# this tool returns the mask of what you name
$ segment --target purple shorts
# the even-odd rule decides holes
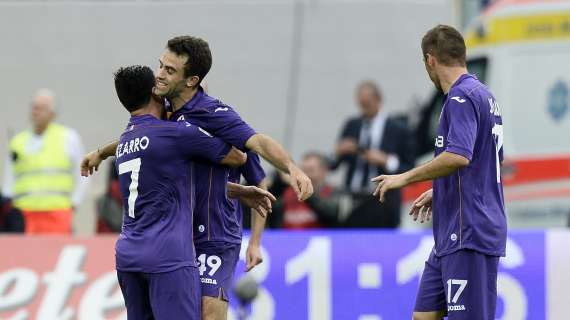
[[[224,301],[229,301],[228,294],[232,288],[233,284],[233,276],[239,257],[241,245],[229,243],[212,241],[196,244],[196,251],[198,259],[201,287],[201,295],[224,299]]]
[[[472,250],[465,249],[442,257],[437,257],[432,251],[426,263],[420,283],[414,311],[424,312],[445,310],[449,319],[490,320],[495,320],[497,293],[497,274],[499,257],[486,255]]]
[[[124,298],[127,311],[127,319],[130,320],[192,319],[199,320],[201,316],[201,302],[198,271],[196,267],[183,267],[172,272],[158,273],[126,272],[117,271],[118,281]]]

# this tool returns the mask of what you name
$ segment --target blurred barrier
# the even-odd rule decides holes
[[[361,320],[394,319],[409,319],[413,306],[418,282],[433,241],[430,233],[411,233],[370,231],[266,232],[263,241],[264,262],[251,273],[259,282],[259,293],[251,309],[252,319],[357,319]],[[117,285],[114,269],[114,237],[73,238],[59,237],[0,237],[0,248],[4,249],[0,263],[0,319],[126,319],[122,297]],[[520,231],[509,234],[507,257],[501,260],[499,279],[497,319],[564,319],[568,296],[566,288],[570,287],[570,250],[570,231]],[[246,242],[244,242],[237,273],[243,273]],[[201,269],[205,277],[218,269],[207,265]],[[230,310],[230,319],[235,319],[233,306]],[[232,296],[234,307],[237,300]]]

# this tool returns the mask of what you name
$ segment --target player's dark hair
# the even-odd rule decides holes
[[[369,88],[372,92],[375,97],[380,101],[382,101],[382,93],[379,87],[374,81],[370,80],[365,80],[361,82],[360,82],[357,88],[357,92],[360,93],[361,90],[365,88]]]
[[[117,95],[122,105],[130,112],[136,111],[148,104],[151,98],[153,88],[155,84],[155,78],[152,69],[147,66],[133,65],[134,66],[120,67],[114,74],[114,82]]]
[[[428,53],[436,57],[441,64],[448,66],[466,66],[466,47],[464,39],[458,30],[450,26],[444,25],[437,25],[437,26],[428,31],[423,37],[421,45],[424,59],[427,59],[427,55]]]
[[[185,77],[195,76],[199,76],[199,84],[210,70],[212,63],[212,55],[208,43],[204,40],[200,38],[191,36],[179,36],[169,40],[166,47],[171,51],[180,56],[188,56],[187,60],[185,64],[184,73]]]

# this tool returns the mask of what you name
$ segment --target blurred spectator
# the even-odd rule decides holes
[[[334,169],[343,164],[347,165],[347,171],[345,179],[345,187],[352,192],[354,196],[353,203],[355,207],[345,224],[349,227],[378,227],[393,228],[399,226],[401,201],[400,191],[391,191],[387,194],[385,203],[381,205],[371,194],[374,185],[369,180],[377,175],[399,173],[405,171],[413,167],[414,152],[413,147],[413,141],[408,129],[403,123],[388,115],[382,108],[382,94],[377,85],[371,81],[364,81],[357,87],[356,96],[360,111],[360,116],[348,119],[344,126],[336,147],[336,160],[332,167]]]
[[[21,211],[13,207],[10,200],[3,197],[0,193],[0,232],[15,233],[23,233],[25,228],[23,215],[22,215]]]
[[[25,219],[25,232],[32,234],[50,233],[71,234],[73,209],[79,205],[85,192],[86,182],[80,175],[80,162],[84,151],[78,134],[73,130],[52,122],[55,117],[55,95],[47,89],[41,89],[33,98],[31,109],[32,129],[21,132],[11,139],[9,147],[10,154],[6,162],[3,189],[6,197],[11,198],[14,206],[22,211]]]
[[[122,208],[122,196],[120,191],[117,171],[115,165],[115,161],[110,161],[110,167],[107,184],[107,189],[105,193],[98,198],[96,202],[97,220],[96,233],[120,233],[122,226],[123,215]]]
[[[339,191],[325,181],[328,174],[328,164],[326,158],[321,154],[314,152],[310,152],[303,157],[301,168],[311,180],[315,191],[313,195],[304,202],[298,200],[296,194],[290,186],[285,187],[282,195],[274,206],[272,213],[269,216],[271,226],[281,227],[289,229],[300,229],[338,226],[340,213],[339,212]],[[287,176],[281,178],[287,179]]]

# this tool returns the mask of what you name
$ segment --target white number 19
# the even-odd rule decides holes
[[[120,175],[126,173],[131,172],[131,182],[129,186],[128,207],[128,215],[133,218],[135,218],[135,213],[134,211],[135,207],[135,203],[138,196],[138,182],[139,174],[141,163],[141,158],[136,158],[119,164],[118,170]]]

